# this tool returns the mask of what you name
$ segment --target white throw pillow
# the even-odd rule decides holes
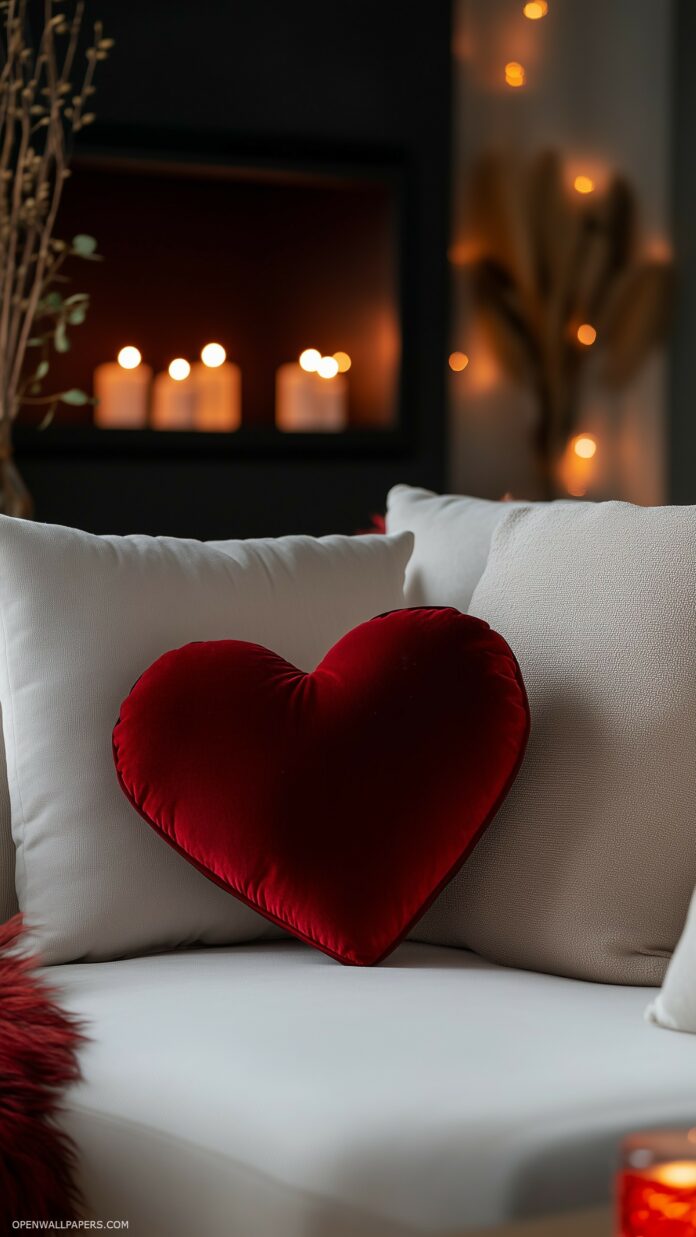
[[[424,489],[398,485],[387,494],[387,533],[397,533],[409,530],[415,534],[415,546],[406,572],[405,595],[408,606],[450,605],[463,611],[467,610],[474,590],[485,568],[494,529],[511,508],[529,505],[525,503],[509,503],[455,495],[438,495]]]
[[[696,890],[692,897],[684,929],[668,967],[661,991],[645,1012],[649,1021],[668,1029],[696,1033]]]
[[[121,794],[113,767],[111,736],[121,702],[141,673],[163,652],[191,641],[236,638],[265,644],[304,670],[313,669],[333,643],[358,623],[403,604],[403,575],[413,542],[410,536],[329,537],[206,543],[168,538],[95,536],[79,531],[0,517],[0,689],[17,862],[17,894],[46,962],[107,958],[198,943],[230,943],[278,932],[263,919],[202,876],[156,837]]]
[[[659,985],[681,932],[696,877],[696,675],[696,507],[644,508],[612,502],[540,505],[509,510],[494,533],[488,563],[468,608],[505,636],[520,662],[530,701],[532,726],[525,762],[508,797],[468,862],[411,934],[418,939],[470,948],[499,963],[612,983]],[[423,601],[434,605],[452,597],[445,573],[437,586],[434,575]]]

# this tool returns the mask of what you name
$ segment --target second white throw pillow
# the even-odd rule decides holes
[[[406,602],[409,606],[450,605],[466,612],[475,588],[486,567],[493,531],[508,512],[527,503],[494,501],[458,495],[439,495],[427,490],[398,484],[389,492],[387,500],[387,532],[396,534],[410,529],[415,535],[414,549],[407,568],[405,587]]]
[[[487,566],[471,600],[470,612],[487,621],[508,640],[521,665],[531,708],[531,736],[524,764],[510,795],[466,865],[411,934],[418,939],[470,948],[498,963],[613,983],[660,984],[680,935],[696,877],[694,810],[696,803],[696,553],[696,507],[643,508],[620,502],[542,505],[508,511],[494,534]],[[447,578],[425,594],[429,605],[445,601]]]

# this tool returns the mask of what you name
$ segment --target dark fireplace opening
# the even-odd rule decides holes
[[[67,238],[88,228],[97,239],[102,262],[72,262],[64,294],[87,291],[92,299],[86,322],[72,329],[70,352],[51,357],[52,388],[77,387],[92,393],[96,368],[115,360],[123,346],[135,346],[154,376],[165,373],[175,357],[195,365],[205,344],[218,342],[241,373],[241,418],[228,428],[272,433],[279,422],[279,369],[296,363],[308,348],[323,356],[341,355],[343,372],[335,378],[303,375],[324,396],[333,382],[343,390],[340,422],[323,424],[321,399],[306,425],[280,424],[283,429],[396,431],[400,424],[402,329],[401,245],[403,190],[399,166],[335,162],[327,164],[264,159],[129,154],[111,149],[77,158],[61,206],[61,235]],[[101,419],[92,407],[61,407],[51,438],[63,427],[90,427]],[[155,428],[151,389],[144,428]],[[201,429],[196,423],[168,428]]]

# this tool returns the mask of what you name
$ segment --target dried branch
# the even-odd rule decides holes
[[[546,489],[552,489],[553,455],[560,455],[574,427],[581,373],[592,351],[577,341],[577,328],[585,321],[597,326],[597,349],[603,356],[603,378],[614,386],[628,381],[648,352],[665,334],[673,275],[667,263],[649,263],[638,256],[635,196],[622,177],[615,177],[604,192],[585,201],[566,189],[560,157],[552,152],[540,156],[527,171],[516,156],[486,155],[472,177],[470,214],[479,258],[472,271],[483,326],[500,363],[509,376],[532,387],[538,398],[538,420],[535,437],[540,470]]]
[[[54,236],[68,166],[72,137],[95,119],[86,106],[94,90],[95,65],[107,57],[114,40],[104,38],[102,23],[95,21],[80,80],[73,84],[85,14],[85,0],[76,0],[70,17],[60,0],[44,0],[43,21],[38,40],[32,40],[27,17],[27,0],[0,0],[0,426],[14,419],[23,401],[52,403],[76,392],[65,392],[46,397],[37,393],[49,369],[51,348],[65,352],[69,346],[67,328],[83,321],[89,299],[83,294],[65,299],[52,290],[65,259],[72,256],[93,260],[97,258],[95,241],[84,234],[67,243]],[[24,372],[28,348],[41,347],[40,360]]]

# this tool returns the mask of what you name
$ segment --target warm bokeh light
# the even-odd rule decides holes
[[[177,381],[185,380],[189,376],[191,368],[189,362],[185,359],[180,357],[173,360],[168,367],[168,372],[171,378]]]
[[[591,194],[595,189],[595,182],[589,175],[579,174],[574,179],[573,185],[576,192],[582,195]]]
[[[560,484],[571,497],[583,498],[597,481],[598,442],[594,435],[586,432],[581,432],[568,440],[562,459],[559,461],[557,477]]]
[[[548,5],[547,0],[528,0],[523,9],[524,16],[531,20],[537,20],[543,18],[548,12]]]
[[[226,352],[223,346],[218,343],[210,343],[205,345],[200,352],[201,360],[206,367],[216,368],[222,365],[226,359]]]
[[[515,88],[521,87],[525,84],[526,78],[526,73],[524,67],[518,62],[512,61],[507,63],[505,67],[505,81],[508,86]]]
[[[460,351],[453,351],[449,357],[449,366],[452,371],[459,372],[465,370],[469,363],[469,357],[464,353]]]
[[[321,358],[321,354],[316,348],[307,348],[299,355],[299,363],[302,369],[308,372],[317,372]]]
[[[668,263],[674,261],[674,252],[673,247],[667,238],[659,234],[654,234],[647,237],[644,244],[644,251],[645,257],[653,261]]]
[[[589,346],[593,345],[597,337],[597,332],[594,326],[588,323],[583,323],[578,328],[576,333],[578,341],[585,346]]]
[[[597,443],[595,437],[589,434],[579,434],[573,440],[573,451],[575,455],[581,459],[589,460],[593,458],[597,451]]]
[[[339,371],[339,366],[337,360],[332,356],[321,356],[316,371],[321,378],[328,379],[334,378]]]
[[[346,352],[338,351],[333,354],[333,358],[336,362],[338,367],[338,372],[344,373],[351,369],[352,362],[351,357]]]
[[[123,368],[129,370],[137,368],[140,364],[142,360],[142,356],[138,348],[131,346],[125,346],[119,352],[117,358],[118,364]]]
[[[473,238],[455,242],[448,248],[448,260],[453,266],[460,267],[468,266],[480,258],[481,254],[481,242]]]

